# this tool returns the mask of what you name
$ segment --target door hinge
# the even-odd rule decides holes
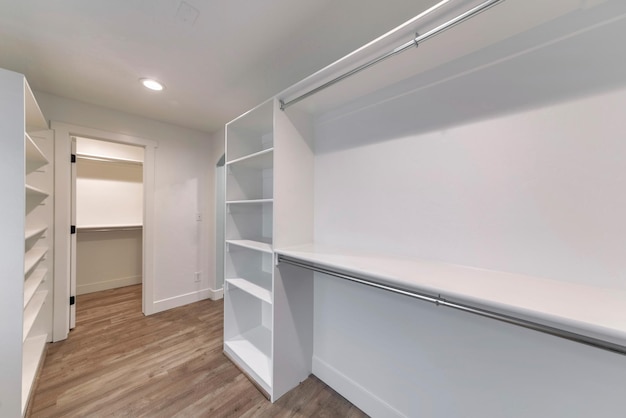
[[[76,227],[75,225],[71,225],[70,232],[72,234],[76,234]]]
[[[70,306],[75,305],[75,296],[70,296],[69,301]]]
[[[71,154],[71,163],[76,163],[76,154]]]

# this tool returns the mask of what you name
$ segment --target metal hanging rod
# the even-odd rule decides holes
[[[562,338],[616,353],[626,355],[626,346],[621,345],[576,333],[546,325],[520,318],[515,317],[460,303],[448,301],[439,295],[434,296],[413,291],[409,291],[392,286],[381,284],[362,277],[357,277],[319,266],[298,260],[278,254],[277,258],[277,262],[291,265],[303,268],[380,289],[400,294],[424,301],[432,303],[438,306],[443,306],[485,317]]]
[[[430,30],[423,34],[418,34],[411,40],[378,57],[371,60],[329,81],[289,101],[279,100],[280,105],[280,109],[284,111],[288,107],[301,101],[341,81],[366,69],[380,62],[407,50],[413,47],[418,47],[420,43],[428,40],[460,23],[470,18],[505,0],[488,0],[440,25]],[[432,11],[449,2],[449,0],[444,0],[434,6],[420,16],[423,17]]]

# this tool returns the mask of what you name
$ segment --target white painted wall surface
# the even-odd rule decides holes
[[[97,232],[86,232],[79,229],[77,237],[77,295],[84,294],[136,284],[142,284],[142,230]]]
[[[195,217],[199,211],[205,220],[212,197],[210,192],[213,182],[213,172],[207,160],[211,154],[211,138],[209,134],[97,106],[63,98],[36,91],[36,96],[47,118],[51,120],[144,138],[157,142],[155,192],[155,270],[154,289],[155,307],[157,311],[167,309],[207,297],[209,293],[209,282],[214,282],[214,266],[210,266],[206,255],[214,252],[213,239],[208,236],[213,231],[206,221],[198,222]],[[196,271],[201,271],[201,281],[196,283],[193,276]]]
[[[622,115],[626,105],[626,88],[481,121],[424,133],[408,110],[409,96],[317,125],[315,180],[315,243],[385,254],[440,260],[446,262],[531,275],[613,289],[626,289],[626,168],[626,124]],[[565,340],[321,275],[316,273],[313,372],[373,416],[486,417],[621,417],[626,409],[626,357]]]
[[[143,167],[139,164],[134,164],[100,161],[78,158],[76,165],[77,172],[76,187],[76,217],[77,227],[143,225]]]
[[[315,239],[317,243],[436,260],[471,266],[526,274],[610,288],[626,289],[626,196],[625,143],[626,127],[622,109],[626,108],[626,89],[524,112],[421,134],[410,118],[396,119],[385,135],[380,128],[382,120],[376,116],[377,108],[318,126],[315,199],[316,211]],[[394,114],[393,103],[384,110],[386,114]],[[366,137],[367,132],[379,132],[379,137]]]

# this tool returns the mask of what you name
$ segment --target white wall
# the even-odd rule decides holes
[[[316,241],[320,243],[442,261],[626,290],[626,193],[626,171],[624,167],[626,148],[623,110],[626,106],[626,89],[564,103],[428,133],[410,134],[421,130],[410,117],[396,120],[381,134],[382,119],[376,115],[377,108],[318,126],[315,202],[316,208]],[[367,132],[379,132],[379,138],[366,138]],[[386,106],[386,114],[394,114],[392,102]]]
[[[211,138],[209,134],[97,106],[63,98],[40,92],[35,92],[37,99],[44,113],[50,120],[139,137],[155,141],[158,145],[156,152],[155,204],[155,260],[154,297],[157,311],[193,301],[209,295],[209,283],[214,282],[214,266],[210,264],[207,255],[214,252],[213,226],[207,221],[212,201],[213,170],[208,162],[211,158]],[[200,284],[193,281],[195,271],[202,271]],[[196,215],[199,211],[203,216],[203,222],[196,222]]]
[[[139,164],[132,164],[84,159],[79,157],[76,164],[77,175],[76,184],[76,227],[108,226],[143,225],[143,167]]]
[[[118,230],[93,232],[79,230],[77,236],[77,261],[76,265],[77,295],[137,284],[142,284],[142,230],[140,229],[122,231]]]
[[[515,272],[614,289],[626,290],[626,148],[623,110],[626,106],[626,88],[512,114],[424,133],[413,114],[410,95],[317,125],[315,180],[315,239],[317,243],[385,254],[432,259],[490,269]],[[448,309],[316,273],[313,372],[373,416],[556,417],[621,417],[626,407],[625,356],[485,318]]]

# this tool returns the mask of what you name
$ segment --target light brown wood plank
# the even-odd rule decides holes
[[[363,413],[318,379],[312,376],[272,405],[223,354],[223,301],[202,301],[147,317],[141,313],[141,286],[137,285],[79,296],[77,302],[77,325],[67,340],[49,345],[45,361],[36,386],[29,413],[30,417],[236,417],[365,417]]]

